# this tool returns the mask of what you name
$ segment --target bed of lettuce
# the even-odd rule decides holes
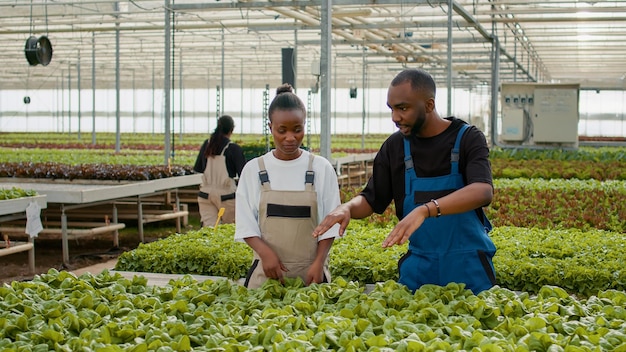
[[[395,222],[392,208],[365,221],[353,221],[344,237],[336,241],[329,256],[333,282],[305,287],[300,280],[288,280],[284,286],[269,280],[261,289],[249,290],[236,283],[246,273],[253,254],[245,244],[233,242],[233,225],[172,235],[122,254],[115,269],[139,273],[131,280],[113,271],[79,276],[53,269],[30,280],[0,286],[0,351],[469,351],[626,351],[626,269],[624,262],[626,239],[626,155],[623,148],[581,148],[577,151],[500,150],[494,147],[491,154],[495,191],[493,203],[485,209],[495,227],[491,235],[499,250],[494,258],[498,285],[477,295],[454,283],[442,287],[427,285],[412,294],[397,282],[397,261],[406,249],[404,245],[382,250],[380,244]],[[7,177],[80,178],[105,178],[117,167],[90,167],[91,163],[122,165],[127,172],[120,179],[145,176],[147,171],[133,165],[159,165],[163,154],[133,145],[134,150],[112,155],[90,148],[78,157],[78,151],[51,153],[51,147],[2,154],[20,156],[15,160],[4,160],[0,175]],[[140,272],[152,272],[212,275],[216,278],[199,282],[187,274],[162,286],[150,286]],[[185,171],[194,159],[202,137],[189,148],[180,149],[176,161]],[[342,189],[344,200],[354,194],[357,189]]]
[[[561,287],[569,293],[580,296],[590,296],[607,289],[626,290],[626,268],[623,254],[626,250],[626,240],[623,233],[595,230],[584,231],[576,229],[549,230],[545,229],[503,226],[494,228],[490,236],[498,249],[493,259],[498,285],[513,290],[536,294],[545,284]],[[178,274],[193,274],[222,277],[235,281],[244,278],[252,261],[252,250],[244,243],[233,241],[234,225],[221,225],[216,229],[208,228],[183,234],[172,235],[158,241],[139,245],[136,249],[123,253],[118,259],[115,270],[121,271]],[[391,229],[391,225],[384,227],[361,220],[352,222],[343,238],[335,240],[329,256],[331,275],[364,285],[398,279],[397,261],[407,250],[407,245],[382,248],[381,243]]]
[[[36,191],[28,189],[24,189],[16,187],[10,187],[12,188],[4,187],[0,187],[0,200],[9,200],[27,197],[37,196],[38,194]]]
[[[137,276],[130,280],[117,273],[105,271],[95,276],[88,273],[79,277],[52,269],[28,282],[15,282],[0,288],[0,351],[331,351],[625,351],[626,344],[626,292],[608,289],[586,299],[575,298],[559,287],[543,286],[536,296],[496,287],[475,296],[461,285],[451,284],[444,287],[427,285],[412,294],[403,286],[391,281],[376,284],[372,291],[365,293],[363,287],[340,278],[329,284],[303,286],[300,280],[288,280],[285,285],[269,280],[262,288],[249,290],[228,280],[209,280],[198,282],[188,275],[171,281],[165,286],[148,286],[145,278]]]

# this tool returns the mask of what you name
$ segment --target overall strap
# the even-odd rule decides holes
[[[404,148],[404,152],[405,174],[405,194],[410,194],[410,179],[412,179],[408,176],[415,172],[413,171],[414,165],[413,160],[410,151],[410,143],[408,138],[403,138]]]
[[[222,155],[223,156],[225,151],[229,146],[232,142],[230,140],[223,149],[220,155]]]
[[[467,124],[463,124],[458,133],[455,142],[454,146],[451,152],[451,174],[459,174],[459,167],[458,167],[460,156],[460,144],[462,137],[465,131],[471,126]]]
[[[258,161],[260,171],[259,172],[259,177],[261,184],[262,188],[267,189],[267,190],[271,189],[268,173],[267,172],[264,163],[263,156],[262,156],[257,159]]]
[[[305,178],[305,189],[308,190],[314,190],[314,180],[315,174],[313,170],[313,161],[315,157],[313,153],[310,153],[309,159],[308,170],[306,171]]]

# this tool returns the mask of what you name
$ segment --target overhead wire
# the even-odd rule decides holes
[[[130,3],[136,7],[142,10],[147,11],[151,11],[149,12],[160,9],[166,7],[164,6],[158,6],[151,9],[144,7],[140,5],[134,0],[129,0]]]

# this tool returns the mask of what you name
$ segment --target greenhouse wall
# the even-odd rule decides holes
[[[73,91],[51,90],[0,90],[0,132],[92,132],[116,132],[116,90],[96,90],[95,101],[91,90]],[[358,90],[356,98],[350,98],[349,89],[332,89],[331,94],[331,133],[379,133],[388,134],[395,131],[386,102],[386,89],[376,89]],[[580,136],[626,137],[626,91],[592,91],[580,90],[580,117],[578,130]],[[181,92],[177,90],[172,92],[171,132],[176,133],[210,133],[215,127],[218,96],[215,89],[186,89]],[[120,132],[125,133],[164,133],[163,90],[136,89],[138,90],[120,90]],[[235,117],[237,133],[263,133],[263,89],[226,89],[223,94],[222,113]],[[470,91],[464,89],[453,89],[452,114],[476,125],[489,135],[490,106],[489,91],[487,87]],[[300,90],[296,92],[307,106],[311,132],[315,134],[320,132],[320,95]],[[439,88],[437,95],[437,105],[440,115],[446,115],[447,90]],[[270,89],[270,100],[274,95],[274,89]]]

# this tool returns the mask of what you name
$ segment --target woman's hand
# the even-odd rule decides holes
[[[279,280],[282,283],[284,283],[283,273],[288,271],[278,256],[261,237],[253,236],[255,237],[248,237],[243,240],[257,253],[261,260],[263,270],[266,277]]]
[[[261,261],[265,276],[272,279],[277,279],[284,285],[284,278],[283,273],[289,271],[280,260],[278,256],[271,250],[261,255]]]
[[[311,265],[307,271],[305,279],[305,285],[308,286],[313,283],[322,283],[324,279],[323,266],[323,264],[320,264],[316,262],[312,262],[314,263]]]

